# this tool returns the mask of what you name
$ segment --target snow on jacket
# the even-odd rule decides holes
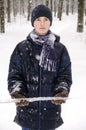
[[[8,89],[10,94],[17,92],[26,96],[27,97],[40,97],[38,96],[45,97],[51,97],[57,93],[60,89],[62,90],[67,89],[69,93],[70,89],[70,87],[72,83],[71,72],[71,63],[69,55],[67,50],[65,46],[61,43],[59,41],[60,38],[57,36],[55,36],[56,38],[54,46],[55,52],[57,56],[57,67],[56,72],[52,72],[45,70],[39,66],[39,59],[42,48],[42,46],[40,45],[36,45],[28,35],[27,39],[19,43],[15,48],[11,56],[9,68],[8,81]],[[35,130],[39,128],[39,123],[40,121],[41,130],[51,129],[59,127],[63,122],[62,118],[61,117],[61,106],[59,105],[52,104],[52,102],[50,101],[41,101],[39,102],[33,102],[31,103],[27,106],[20,107],[20,106],[17,107],[15,119],[14,119],[16,123],[23,127],[32,128],[30,129],[35,129]],[[41,83],[41,87],[40,85]]]

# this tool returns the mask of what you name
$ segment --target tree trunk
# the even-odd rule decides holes
[[[54,17],[56,17],[57,10],[56,7],[57,9],[57,4],[56,0],[54,0]]]
[[[66,15],[69,15],[69,0],[66,0]]]
[[[74,0],[72,0],[71,7],[71,11],[73,15],[74,12]]]
[[[5,25],[4,12],[4,0],[0,0],[0,33],[4,33],[5,31]]]
[[[17,0],[13,0],[13,16],[15,21],[16,16],[18,12],[19,4]]]
[[[78,19],[77,28],[77,32],[83,32],[84,24],[84,0],[78,0]]]
[[[53,6],[52,8],[53,4],[53,0],[50,0],[50,8],[52,12],[53,10]]]
[[[49,1],[47,0],[46,1],[46,5],[48,8],[49,4]]]
[[[24,16],[24,0],[20,0],[20,15]]]
[[[28,13],[27,19],[29,22],[31,10],[31,4],[32,4],[31,0],[28,0],[28,5],[27,9],[28,7],[27,11],[28,9],[27,15]]]
[[[7,22],[11,22],[11,1],[9,0],[7,0]]]
[[[63,0],[59,0],[58,9],[58,17],[60,21],[62,18],[62,13],[63,9],[62,11],[63,7]]]

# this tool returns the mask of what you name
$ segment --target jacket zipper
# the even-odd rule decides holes
[[[42,91],[41,92],[42,82],[42,69],[39,65],[39,97],[43,96],[42,95],[41,93]],[[39,107],[38,105],[39,111],[39,126],[38,130],[42,129],[41,128],[41,101],[39,101]]]

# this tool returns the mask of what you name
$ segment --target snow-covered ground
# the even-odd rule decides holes
[[[51,28],[52,31],[61,36],[61,42],[65,44],[69,51],[72,63],[73,80],[73,84],[71,87],[70,96],[69,94],[70,99],[64,104],[62,106],[62,115],[64,122],[64,123],[60,128],[59,126],[58,130],[86,130],[86,25],[83,33],[78,33],[76,32],[77,26],[76,28],[77,20],[76,22],[77,18],[76,15],[72,15],[68,16],[63,16],[63,18],[62,22],[58,21],[55,17],[53,23],[53,24]],[[7,88],[7,79],[9,62],[10,56],[17,43],[24,39],[25,39],[28,34],[32,29],[30,22],[26,22],[25,19],[19,18],[20,20],[14,22],[16,23],[6,24],[6,33],[4,34],[0,34],[0,100],[1,100],[9,99],[10,97]],[[4,104],[1,103],[0,106],[0,130],[21,130],[21,127],[14,123],[13,121],[15,114],[15,104],[11,103],[7,104],[8,103]]]

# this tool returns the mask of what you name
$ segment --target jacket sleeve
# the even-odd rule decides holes
[[[60,58],[59,67],[57,74],[57,77],[55,82],[54,95],[65,90],[69,92],[70,90],[70,89],[72,82],[72,78],[71,67],[71,63],[69,54],[65,46],[64,46],[61,52]]]
[[[26,86],[24,76],[22,70],[22,64],[23,66],[22,57],[21,55],[23,54],[21,53],[19,47],[17,46],[19,45],[17,45],[12,54],[10,60],[9,68],[8,79],[8,90],[10,94],[10,95],[16,92],[21,94],[25,95],[27,91],[26,90]]]

